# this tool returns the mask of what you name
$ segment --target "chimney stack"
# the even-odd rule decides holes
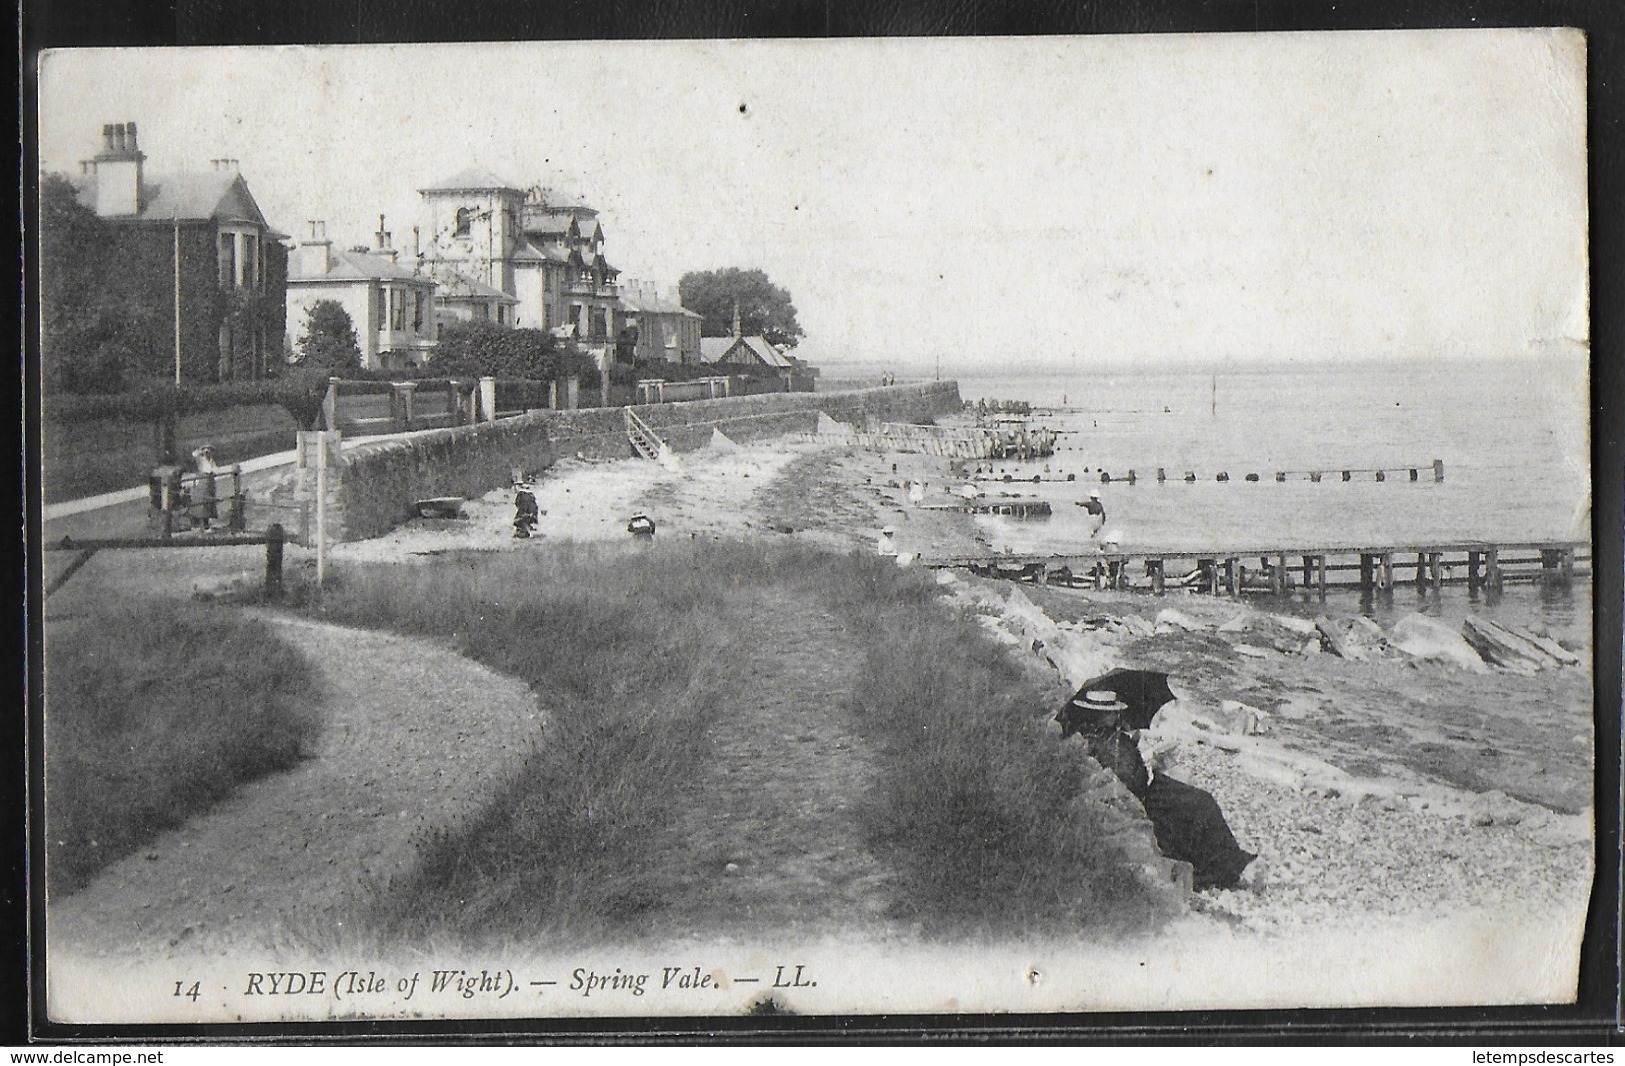
[[[324,277],[331,268],[331,242],[327,239],[325,220],[309,220],[311,236],[308,240],[300,241],[296,247],[290,263],[290,274],[299,277]]]
[[[135,122],[103,125],[103,148],[86,169],[94,174],[96,214],[106,217],[139,215],[142,207],[143,190],[142,186],[144,157],[137,147]]]
[[[392,247],[392,234],[385,229],[385,215],[379,214],[379,229],[375,234],[375,238],[378,252],[387,256],[393,262],[397,261],[398,251]]]

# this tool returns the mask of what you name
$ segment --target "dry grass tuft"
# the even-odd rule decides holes
[[[1103,932],[1145,927],[1169,912],[1168,896],[1146,885],[1114,839],[1116,815],[1085,798],[1089,771],[1042,733],[1047,698],[979,630],[944,607],[929,576],[865,555],[843,556],[798,545],[701,542],[656,544],[645,549],[550,542],[545,551],[448,557],[425,565],[352,568],[318,606],[328,619],[450,638],[467,655],[529,682],[550,710],[550,724],[520,777],[493,799],[485,815],[467,829],[428,842],[419,873],[382,900],[377,920],[394,936],[525,935],[565,943],[647,931],[671,900],[669,829],[683,788],[707,770],[704,732],[713,710],[752,684],[728,650],[752,638],[752,603],[765,589],[786,590],[849,621],[853,652],[865,658],[848,698],[850,732],[869,738],[881,752],[880,784],[860,803],[874,853],[896,868],[905,893],[896,916],[930,935]]]

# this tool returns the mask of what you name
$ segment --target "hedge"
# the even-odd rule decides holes
[[[302,425],[309,425],[312,419],[301,419],[301,413],[313,408],[318,414],[327,386],[327,377],[302,374],[279,378],[201,386],[184,385],[178,388],[169,382],[147,382],[121,393],[95,394],[48,392],[45,398],[46,419],[58,422],[73,422],[112,419],[139,421],[157,421],[170,416],[242,406],[280,404],[287,408]]]

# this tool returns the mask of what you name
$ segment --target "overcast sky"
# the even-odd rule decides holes
[[[235,157],[270,223],[298,235],[316,218],[344,245],[368,242],[382,212],[401,247],[422,217],[418,189],[476,162],[522,187],[539,181],[573,191],[603,212],[609,260],[630,277],[672,286],[686,270],[758,266],[793,294],[811,358],[871,357],[957,368],[988,361],[1200,361],[1573,352],[1587,339],[1584,45],[1578,33],[1538,29],[1380,33],[1064,38],[517,44],[76,51],[49,53],[41,70],[41,166],[70,173],[99,149],[103,122],[136,121],[150,173],[207,168],[212,157]]]

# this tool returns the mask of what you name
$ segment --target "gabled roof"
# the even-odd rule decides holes
[[[521,214],[521,228],[528,235],[568,238],[576,232],[577,220],[575,213],[566,209],[551,208],[534,205],[526,205]]]
[[[142,201],[140,214],[133,216],[110,216],[110,220],[117,221],[129,218],[144,221],[193,221],[212,220],[226,222],[240,221],[269,228],[242,175],[234,170],[186,173],[143,179],[141,185]],[[79,201],[94,210],[96,185],[93,177],[77,187]]]
[[[619,271],[610,265],[601,253],[572,249],[570,253],[570,263],[579,264],[579,269],[588,269],[596,267],[604,274],[611,277],[618,275]]]
[[[436,297],[440,299],[455,299],[488,301],[493,300],[502,303],[515,304],[519,302],[516,298],[447,266],[432,267],[431,273],[437,285]]]
[[[722,338],[701,338],[702,362],[720,362],[733,355],[736,349],[741,347],[763,365],[781,369],[788,369],[794,366],[794,362],[761,336]]]
[[[677,314],[697,318],[701,317],[699,314],[657,295],[651,298],[633,290],[621,294],[620,302],[627,311],[639,313]],[[716,338],[714,339],[731,341],[731,338]]]
[[[288,281],[292,283],[328,280],[396,280],[414,282],[425,285],[435,285],[434,279],[417,273],[384,255],[362,252],[333,249],[330,253],[328,272],[322,275],[310,275],[294,273],[291,267]]]
[[[789,368],[794,365],[792,361],[762,336],[741,337],[742,343],[752,351],[763,364],[780,368]]]
[[[511,258],[516,262],[545,262],[566,263],[569,259],[569,253],[557,244],[541,243],[528,239],[517,243]]]
[[[439,182],[420,189],[420,193],[439,191],[509,191],[520,193],[524,191],[516,185],[506,181],[482,167],[474,166],[465,169]]]

